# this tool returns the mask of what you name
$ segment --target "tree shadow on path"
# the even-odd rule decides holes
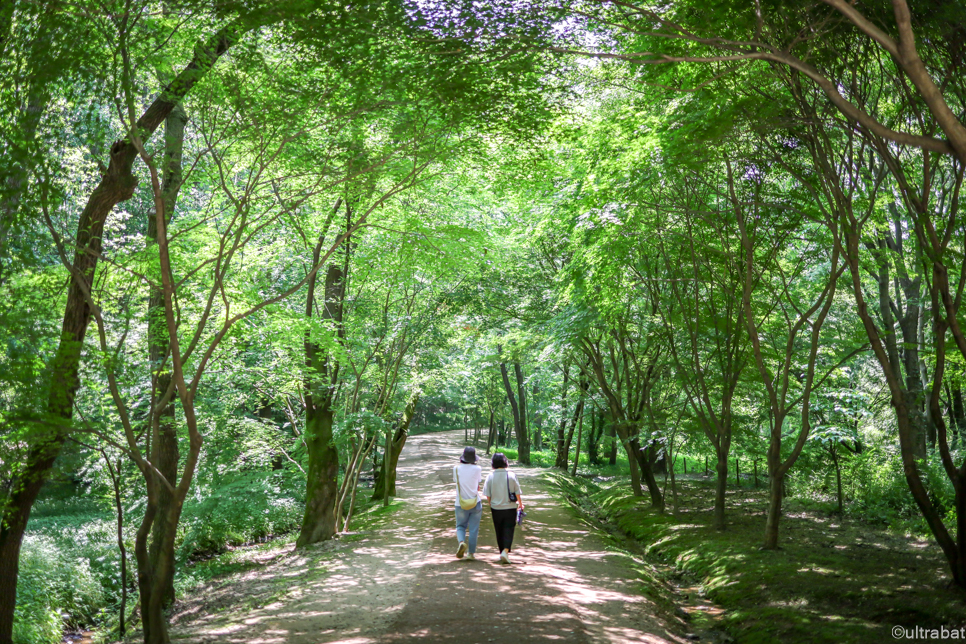
[[[515,535],[511,566],[500,564],[489,510],[485,505],[476,561],[455,559],[455,488],[451,472],[463,448],[461,431],[411,437],[400,459],[397,486],[403,505],[389,514],[381,527],[300,551],[286,550],[267,566],[221,581],[181,607],[171,634],[182,642],[201,642],[389,644],[414,641],[476,643],[596,642],[647,643],[685,642],[682,625],[663,602],[659,605],[644,595],[638,570],[642,565],[627,554],[612,549],[547,492],[538,470],[511,466],[520,480],[529,517]],[[491,469],[481,454],[484,477]]]

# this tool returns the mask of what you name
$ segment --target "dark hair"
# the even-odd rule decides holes
[[[477,457],[475,447],[466,446],[460,459],[460,463],[475,464],[477,461]]]
[[[495,453],[492,458],[492,468],[496,469],[508,467],[508,460],[503,453]]]

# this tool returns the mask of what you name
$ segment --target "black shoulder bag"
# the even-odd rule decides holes
[[[506,482],[507,490],[509,501],[513,502],[517,502],[517,494],[511,491],[509,485],[509,475],[508,470],[505,470],[506,478]]]

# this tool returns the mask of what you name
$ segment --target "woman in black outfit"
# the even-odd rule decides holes
[[[492,466],[493,470],[488,476],[485,482],[483,492],[489,503],[496,533],[501,563],[510,564],[509,555],[511,548],[518,510],[523,510],[524,506],[520,487],[515,475],[508,470],[508,461],[503,453],[495,453],[492,458]]]

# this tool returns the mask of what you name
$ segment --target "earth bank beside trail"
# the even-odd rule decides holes
[[[588,520],[636,541],[650,562],[672,566],[671,578],[684,600],[702,594],[715,602],[718,610],[696,611],[687,606],[693,627],[723,628],[740,643],[880,643],[893,640],[893,627],[951,628],[966,625],[966,595],[951,586],[942,553],[933,541],[897,533],[864,522],[817,509],[796,499],[788,499],[782,521],[780,551],[761,550],[767,501],[765,489],[728,487],[727,530],[720,532],[712,529],[713,477],[692,476],[678,480],[678,512],[654,513],[619,482],[550,475],[550,479]]]
[[[673,590],[658,581],[652,568],[611,545],[551,494],[538,470],[512,466],[520,481],[528,515],[524,526],[516,531],[511,566],[500,565],[488,511],[485,507],[476,561],[455,559],[454,494],[451,471],[463,448],[462,431],[410,437],[399,462],[398,499],[390,508],[378,510],[366,530],[296,552],[292,544],[253,556],[253,568],[209,582],[175,607],[171,636],[181,642],[322,643],[366,644],[408,641],[480,643],[485,642],[576,642],[649,643],[684,642],[689,631],[670,600]],[[484,477],[491,469],[481,454]]]

